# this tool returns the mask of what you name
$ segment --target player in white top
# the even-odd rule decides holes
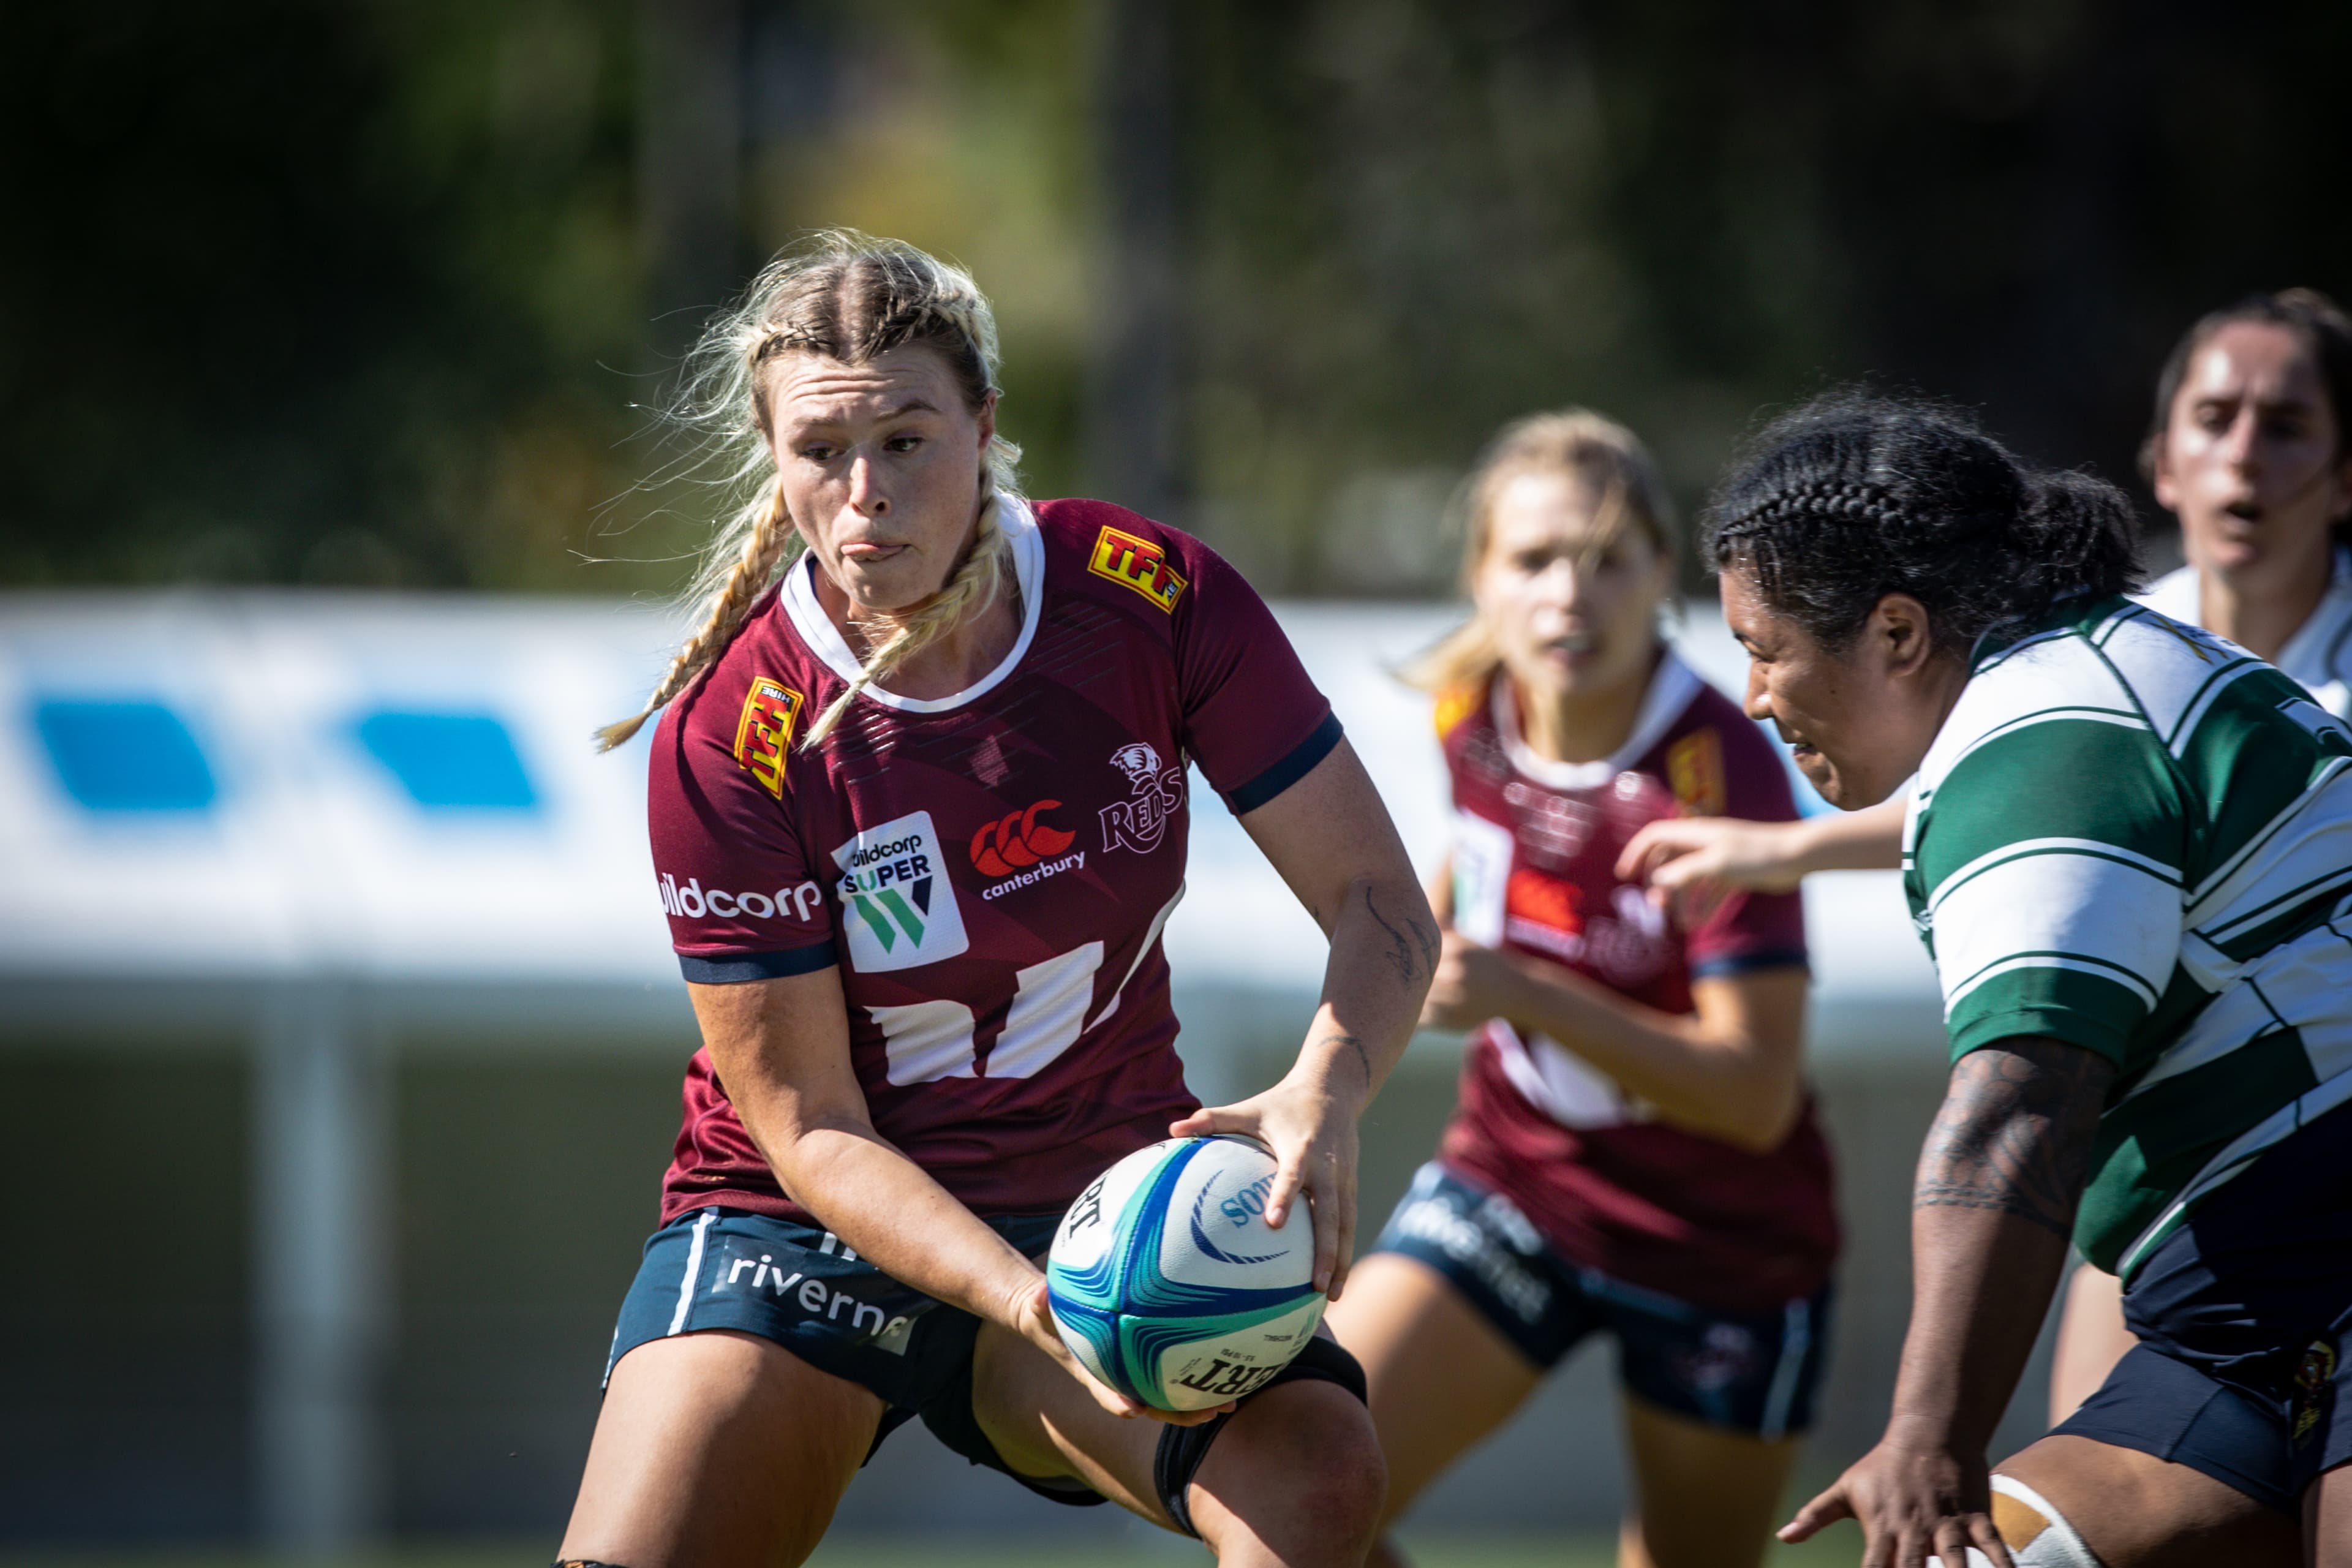
[[[2336,718],[2352,717],[2352,555],[2345,537],[2352,503],[2352,321],[2325,295],[2303,289],[2251,297],[2199,320],[2176,345],[2158,379],[2154,414],[2140,460],[2158,501],[2179,519],[2187,562],[2137,597],[2163,615],[2214,631],[2277,666]],[[1661,892],[1705,885],[1786,889],[1812,870],[1896,867],[1906,800],[1900,796],[1871,810],[1782,825],[1691,818],[1655,824],[1628,847],[1621,876],[1645,875]],[[2192,1513],[2221,1529],[2232,1519],[2257,1536],[2275,1537],[2274,1514],[2184,1465],[2157,1462],[2145,1505],[2115,1509],[2116,1525],[2091,1542],[2109,1568],[2134,1562],[2172,1535],[2175,1513]],[[2085,1265],[2074,1271],[2049,1394],[2053,1426],[2099,1386],[2134,1342],[2123,1321],[2116,1277]],[[2294,1560],[2290,1540],[2276,1546],[2284,1562]]]

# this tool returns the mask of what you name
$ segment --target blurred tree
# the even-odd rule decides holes
[[[1007,421],[1041,495],[1095,486],[1198,528],[1276,590],[1423,592],[1449,570],[1434,521],[1455,476],[1496,425],[1527,408],[1585,401],[1641,428],[1694,505],[1759,407],[1859,375],[1969,401],[2035,456],[2126,475],[2156,361],[2189,318],[2250,288],[2350,285],[2333,79],[2352,12],[2310,0],[2230,11],[2166,0],[1832,0],[1565,5],[1522,0],[919,0],[883,12],[839,0],[221,0],[204,7],[30,0],[0,22],[0,205],[16,241],[0,249],[0,458],[17,478],[0,519],[0,581],[297,582],[629,591],[674,584],[708,498],[630,488],[662,460],[641,412],[703,312],[766,254],[808,226],[844,223],[900,236],[965,260],[997,300],[1006,344]]]
[[[2050,0],[1552,5],[1527,0],[1205,0],[1186,9],[1192,468],[1202,530],[1268,580],[1311,591],[1381,592],[1435,584],[1451,564],[1433,526],[1435,500],[1498,423],[1530,407],[1582,401],[1624,417],[1653,441],[1685,501],[1696,504],[1756,409],[1859,376],[1968,402],[2038,457],[2127,478],[2158,361],[2194,315],[2247,290],[2300,282],[2343,290],[2351,220],[2332,198],[2352,169],[2331,86],[2352,13],[2318,3],[2239,9]]]
[[[636,359],[642,317],[628,211],[632,84],[626,14],[609,3],[308,5],[300,0],[232,0],[200,7],[127,0],[106,7],[40,5],[11,8],[0,68],[0,203],[19,239],[0,253],[0,452],[17,482],[0,520],[0,575],[17,582],[204,580],[406,584],[576,584],[581,523],[615,486],[607,447],[629,428],[625,385],[597,367]]]

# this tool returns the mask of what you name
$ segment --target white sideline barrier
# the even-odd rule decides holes
[[[653,883],[644,831],[644,740],[606,759],[588,749],[593,726],[632,710],[667,657],[673,624],[642,606],[543,600],[257,593],[0,595],[0,1049],[12,1040],[163,1049],[233,1041],[256,1053],[257,1420],[265,1530],[278,1546],[316,1551],[363,1541],[380,1519],[368,1370],[382,1349],[385,1237],[383,1052],[458,1041],[465,1049],[677,1049],[692,1028]],[[1255,1036],[1302,1024],[1319,984],[1325,946],[1308,918],[1198,776],[1188,896],[1165,936],[1202,1093]],[[1336,708],[1424,872],[1444,849],[1444,782],[1423,700],[1388,672],[1453,623],[1446,607],[1297,604],[1276,612]],[[1820,878],[1806,894],[1816,973],[1813,1048],[1836,1057],[1915,1047],[1937,1027],[1934,983],[1889,872]],[[1736,693],[1742,662],[1710,609],[1690,614],[1683,646],[1700,671]]]

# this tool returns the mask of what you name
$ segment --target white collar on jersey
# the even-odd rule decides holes
[[[2336,668],[2352,628],[2352,552],[2340,547],[2334,552],[2330,584],[2316,607],[2280,651],[2274,666],[2313,693],[2332,713],[2347,700],[2344,687],[2348,672]],[[2185,565],[2161,577],[2135,597],[2142,605],[2186,625],[2201,625],[2199,579],[2195,567]]]
[[[945,698],[910,699],[870,684],[860,694],[887,707],[907,712],[929,713],[952,710],[980,698],[1007,679],[1030,647],[1041,620],[1044,558],[1042,538],[1033,513],[1023,500],[1001,497],[993,500],[998,525],[1011,543],[1022,605],[1022,627],[1014,644],[1001,663],[968,688]],[[785,576],[781,596],[786,615],[804,643],[842,679],[854,682],[863,666],[818,601],[814,584],[816,563],[812,556],[796,564]]]
[[[1669,646],[1663,650],[1628,739],[1612,756],[1586,763],[1568,763],[1536,754],[1524,742],[1507,679],[1493,681],[1493,718],[1509,761],[1517,770],[1549,788],[1565,791],[1591,791],[1604,786],[1647,753],[1685,711],[1701,686],[1701,679]]]

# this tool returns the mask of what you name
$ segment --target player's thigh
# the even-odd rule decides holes
[[[1034,1478],[1076,1478],[1109,1500],[1157,1523],[1175,1528],[1154,1491],[1152,1464],[1163,1424],[1146,1416],[1119,1417],[1104,1409],[1060,1364],[1016,1333],[994,1323],[982,1323],[977,1332],[972,1361],[972,1415],[982,1433],[1006,1466],[1018,1474]]]
[[[1769,1438],[1667,1410],[1629,1393],[1623,1402],[1629,1455],[1634,1477],[1637,1501],[1621,1538],[1620,1568],[1752,1568],[1764,1560],[1801,1440],[1791,1436]]]
[[[627,1352],[613,1370],[561,1556],[642,1568],[777,1568],[800,1563],[813,1551],[868,1450],[885,1410],[882,1400],[866,1388],[817,1369],[771,1341],[732,1331],[706,1331],[656,1340]]]
[[[2309,1546],[2308,1561],[2315,1568],[2352,1568],[2352,1465],[2344,1465],[2323,1473],[2305,1491],[2303,1502],[2303,1526]]]
[[[2236,1568],[2292,1568],[2301,1561],[2300,1532],[2294,1519],[2195,1468],[2147,1453],[2081,1436],[2061,1434],[2045,1437],[1995,1467],[1997,1473],[2021,1482],[2054,1508],[2105,1568],[2193,1568],[2225,1563]],[[2025,1543],[2042,1517],[2014,1497],[1996,1494],[1993,1519],[2014,1546]]]
[[[1387,1513],[1391,1519],[1404,1513],[1425,1488],[1463,1453],[1507,1421],[1540,1382],[1545,1373],[1513,1343],[1443,1274],[1420,1259],[1391,1252],[1375,1252],[1355,1266],[1341,1299],[1330,1307],[1326,1320],[1339,1342],[1358,1358],[1367,1376],[1370,1414],[1388,1463]]]
[[[1244,1401],[1200,1460],[1184,1495],[1196,1530],[1230,1561],[1360,1562],[1376,1527],[1383,1475],[1378,1441],[1363,1403],[1337,1384],[1318,1379],[1278,1384]],[[1008,1467],[1027,1477],[1075,1477],[1114,1502],[1168,1529],[1181,1528],[1160,1497],[1157,1463],[1168,1425],[1144,1416],[1120,1417],[1102,1408],[1060,1365],[1017,1335],[991,1323],[980,1331],[973,1361],[973,1415],[982,1431]],[[1264,1550],[1235,1550],[1244,1538]]]
[[[2122,1358],[2137,1342],[2125,1322],[2121,1300],[2121,1281],[2115,1276],[2086,1263],[2077,1265],[2068,1283],[2055,1347],[2049,1389],[2049,1422],[2053,1427],[2066,1420],[2106,1379]]]

